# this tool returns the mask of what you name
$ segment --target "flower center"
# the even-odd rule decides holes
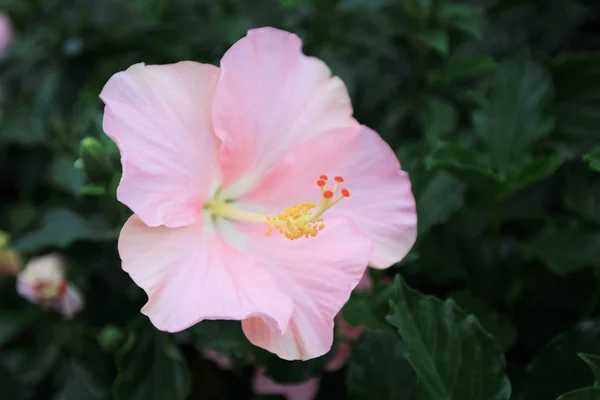
[[[339,176],[334,177],[335,182],[331,190],[327,186],[328,177],[322,174],[317,181],[317,185],[321,188],[321,199],[319,205],[309,202],[303,202],[291,205],[274,216],[262,215],[239,209],[232,205],[230,201],[220,199],[218,192],[213,202],[207,203],[205,208],[212,212],[213,216],[226,218],[232,220],[263,224],[267,226],[266,236],[270,236],[274,230],[291,240],[313,237],[325,228],[324,222],[320,215],[338,203],[345,197],[350,197],[350,192],[344,188],[340,190],[340,196],[335,197],[340,184],[344,182],[343,178]]]

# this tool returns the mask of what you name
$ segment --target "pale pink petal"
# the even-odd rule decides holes
[[[242,323],[243,329],[250,342],[271,352],[286,360],[305,360],[318,357],[328,352],[331,348],[333,340],[334,317],[348,300],[351,292],[359,282],[365,269],[372,250],[372,242],[358,228],[341,217],[325,220],[327,227],[316,237],[291,241],[277,234],[267,237],[248,226],[246,236],[248,249],[258,258],[262,258],[280,289],[293,299],[294,309],[287,331],[283,335],[273,329],[260,317],[247,318]]]
[[[12,42],[13,34],[12,24],[8,16],[4,13],[0,12],[0,57],[4,53],[10,43]]]
[[[321,194],[316,182],[319,176],[323,174],[328,175],[330,185],[335,176],[342,176],[345,180],[339,188],[347,188],[351,195],[326,212],[326,215],[343,215],[361,227],[374,241],[374,249],[370,265],[376,268],[386,268],[404,258],[416,240],[417,220],[414,197],[411,191],[411,184],[407,173],[401,170],[400,164],[390,147],[373,131],[366,127],[349,127],[333,130],[296,147],[286,154],[270,171],[256,188],[241,198],[245,203],[262,205],[269,212],[283,209],[293,203],[304,201],[318,202]]]
[[[68,283],[66,287],[65,293],[57,300],[55,308],[62,313],[65,317],[70,318],[82,310],[84,306],[84,302],[83,297],[81,293],[77,287],[71,283]]]
[[[251,257],[240,252],[232,247],[223,239],[201,223],[202,219],[196,224],[181,228],[147,227],[135,214],[125,223],[119,239],[119,250],[123,263],[123,269],[129,274],[136,284],[145,290],[149,298],[142,311],[158,329],[171,332],[181,331],[205,319],[241,320],[253,316],[263,318],[276,333],[285,331],[292,312],[292,303],[289,297],[280,291],[267,271]]]
[[[315,58],[305,56],[302,52],[302,42],[296,35],[270,27],[249,30],[247,35],[232,46],[221,60],[221,75],[215,96],[213,111],[215,134],[224,141],[220,153],[225,186],[236,183],[231,193],[235,196],[248,187],[286,150],[295,145],[318,135],[334,127],[357,123],[352,119],[352,106],[345,86],[339,78],[331,76],[331,71],[323,62]]]
[[[274,381],[265,375],[264,369],[260,368],[257,368],[252,382],[253,393],[261,395],[280,395],[289,400],[313,400],[317,395],[319,388],[320,378],[316,377],[310,378],[306,381],[294,384],[281,384]]]
[[[371,288],[373,284],[372,278],[371,278],[368,270],[366,270],[364,274],[356,288],[356,290],[361,292],[367,290]]]
[[[353,341],[358,339],[362,334],[365,330],[364,326],[360,325],[356,326],[352,326],[348,322],[347,323],[340,312],[335,319],[336,327],[341,337],[346,340],[351,340]]]
[[[333,357],[328,361],[325,367],[325,370],[331,372],[337,371],[345,366],[352,352],[352,345],[345,341],[340,341],[337,345],[335,349]]]
[[[204,358],[211,361],[217,365],[217,366],[223,370],[230,370],[232,367],[232,362],[230,357],[221,354],[212,349],[208,349],[201,352]]]
[[[209,187],[218,175],[217,161],[218,141],[212,131],[210,112],[211,104],[219,74],[218,67],[187,61],[169,65],[149,66],[137,64],[112,76],[105,86],[100,96],[106,105],[103,126],[106,133],[120,147],[123,173],[117,193],[118,199],[130,208],[147,226],[158,226],[179,227],[194,223],[201,214],[204,203],[209,195]]]

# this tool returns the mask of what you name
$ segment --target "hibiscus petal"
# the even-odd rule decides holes
[[[318,135],[333,127],[356,124],[352,117],[352,106],[345,86],[339,78],[331,76],[331,71],[321,60],[303,55],[299,36],[277,29],[268,27],[250,30],[247,35],[232,46],[221,60],[221,75],[215,96],[213,111],[215,133],[223,142],[220,153],[225,185],[236,182],[235,187],[230,189],[231,196],[235,197],[253,184],[257,177],[283,152],[293,145]]]
[[[334,317],[347,301],[352,291],[359,282],[367,265],[372,249],[372,242],[359,229],[343,218],[334,218],[326,220],[327,228],[314,238],[291,241],[276,233],[268,237],[264,237],[264,231],[257,232],[254,227],[245,228],[247,247],[251,253],[262,260],[276,281],[279,288],[292,298],[294,306],[293,314],[288,325],[288,329],[283,335],[269,326],[263,318],[253,317],[246,319],[242,322],[243,329],[250,342],[288,360],[309,359],[321,356],[330,350],[333,342]]]
[[[291,384],[281,384],[274,381],[266,375],[264,369],[260,368],[257,368],[252,381],[252,387],[255,394],[262,395],[280,395],[289,400],[313,400],[319,391],[320,377],[314,377],[302,382]]]
[[[210,106],[218,79],[219,71],[217,67],[193,62],[180,62],[175,64],[155,66],[135,65],[112,76],[105,86],[100,96],[106,105],[103,124],[105,132],[120,148],[123,167],[123,174],[117,193],[118,199],[130,208],[149,226],[179,227],[194,223],[202,212],[202,207],[209,193],[209,186],[216,175],[218,140],[213,134],[210,116]]]
[[[147,227],[135,214],[124,225],[119,241],[119,250],[123,263],[123,269],[129,274],[136,284],[145,290],[149,298],[142,311],[158,329],[171,332],[181,331],[205,319],[241,320],[253,316],[262,318],[270,328],[277,332],[285,332],[292,312],[292,303],[289,297],[278,289],[275,282],[263,267],[250,257],[233,248],[223,239],[200,223],[181,228]]]
[[[328,174],[330,187],[335,176],[342,176],[344,181],[340,188],[348,188],[351,195],[327,211],[325,215],[342,215],[354,222],[374,241],[374,249],[370,265],[382,269],[388,267],[404,258],[415,242],[417,231],[417,220],[414,196],[411,191],[411,184],[407,173],[401,170],[400,164],[390,147],[381,139],[377,133],[364,126],[336,129],[295,147],[279,160],[256,188],[241,198],[244,202],[253,205],[259,204],[270,213],[283,209],[293,203],[304,201],[319,202],[320,194],[316,181],[321,174]]]

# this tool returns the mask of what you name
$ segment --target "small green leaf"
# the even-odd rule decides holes
[[[113,392],[115,400],[182,400],[186,399],[191,389],[190,376],[185,363],[177,346],[173,344],[168,334],[158,331],[144,319],[139,317],[131,326],[128,338],[123,346],[119,349],[116,357],[117,377],[113,386]]]
[[[50,210],[44,215],[41,225],[38,230],[31,231],[14,243],[14,248],[20,251],[25,251],[29,252],[38,251],[50,247],[56,247],[65,248],[75,241],[80,240],[100,241],[113,239],[118,236],[118,230],[112,229],[107,225],[106,221],[99,216],[94,216],[90,218],[85,218],[68,209],[59,208]]]
[[[362,335],[355,347],[349,360],[346,378],[346,385],[349,399],[354,399],[358,400],[370,398],[381,400],[413,400],[417,383],[417,378],[410,365],[404,357],[406,345],[394,332],[367,332]]]
[[[475,317],[465,314],[451,299],[445,302],[410,289],[402,279],[398,276],[394,285],[396,292],[391,301],[391,312],[387,320],[398,329],[408,347],[406,357],[419,377],[420,382],[418,399],[437,400],[505,400],[510,398],[511,386],[505,372],[505,361],[502,352],[492,336],[485,332]]]
[[[457,121],[457,112],[454,106],[447,101],[437,97],[426,97],[424,112],[422,115],[423,128],[427,141],[433,144],[437,143],[443,136],[453,132],[455,130]]]
[[[600,172],[600,146],[598,146],[591,151],[585,154],[584,154],[583,158],[588,164],[591,168],[597,172]]]
[[[79,193],[83,195],[96,196],[100,196],[106,194],[107,192],[106,188],[102,186],[90,184],[86,185],[84,185],[80,187]]]
[[[585,388],[570,392],[559,397],[557,400],[596,400],[600,399],[600,388]]]
[[[440,54],[444,55],[448,54],[449,48],[449,39],[448,34],[444,30],[438,29],[432,29],[418,34],[417,37],[419,41]]]
[[[478,39],[482,39],[482,34],[483,14],[482,9],[469,5],[450,2],[442,6],[440,16],[441,23],[449,28],[466,34]]]
[[[490,159],[491,165],[499,171],[507,171],[511,166],[521,163],[530,147],[550,132],[554,126],[554,122],[550,109],[553,92],[551,76],[544,68],[528,58],[521,57],[502,64],[498,69],[489,89],[488,102],[481,110],[474,113],[473,119],[476,132],[484,144]]]

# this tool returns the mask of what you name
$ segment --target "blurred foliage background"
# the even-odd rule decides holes
[[[257,373],[289,388],[313,378],[317,399],[554,400],[600,399],[600,307],[600,104],[600,2],[591,0],[0,0],[0,9],[11,19],[15,37],[0,61],[0,228],[11,236],[7,249],[17,252],[25,263],[32,257],[57,251],[66,257],[69,278],[85,297],[85,309],[70,320],[18,297],[13,276],[0,277],[0,397],[9,400],[97,400],[258,399],[279,398],[256,389]],[[357,120],[376,129],[395,151],[411,177],[418,207],[419,239],[408,258],[385,272],[371,271],[374,287],[354,294],[342,312],[344,320],[367,329],[358,339],[338,338],[331,354],[308,362],[286,362],[249,344],[236,323],[206,321],[174,336],[156,331],[139,312],[147,297],[121,269],[115,241],[129,211],[113,197],[120,175],[118,150],[102,132],[102,104],[97,95],[110,76],[138,62],[153,64],[190,60],[218,64],[223,53],[250,28],[268,25],[297,33],[305,43],[305,52],[322,58],[349,87]],[[343,366],[333,371],[326,365],[345,340],[353,350]],[[227,357],[228,366],[214,364],[215,353]],[[289,400],[311,399],[311,394],[289,394]]]

